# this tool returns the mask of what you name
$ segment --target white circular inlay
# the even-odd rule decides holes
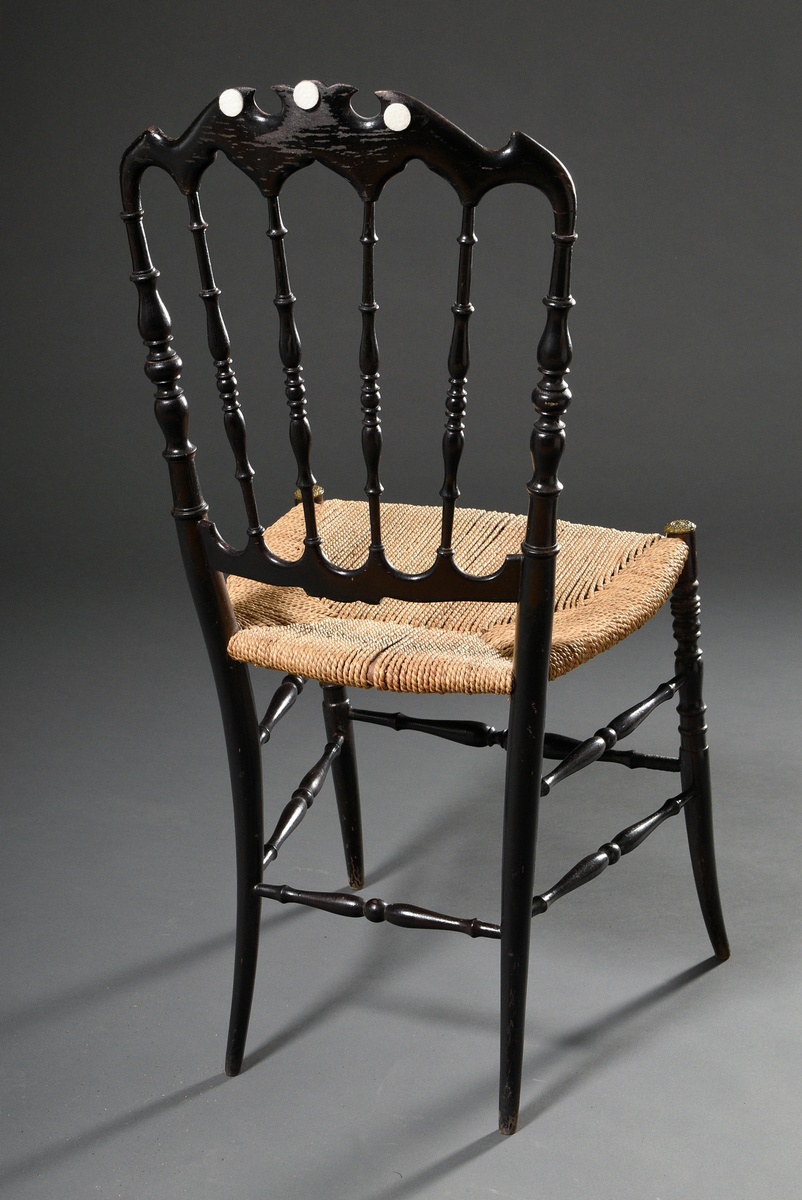
[[[241,92],[238,88],[232,88],[224,91],[219,97],[219,106],[222,113],[227,116],[232,117],[236,117],[242,112],[244,105],[244,99]]]
[[[300,108],[308,111],[314,109],[319,102],[320,98],[319,89],[313,81],[305,80],[298,83],[295,87],[293,93],[293,98],[296,105]]]
[[[401,103],[396,102],[388,105],[384,111],[383,118],[385,124],[387,128],[393,131],[402,131],[408,127],[411,120],[411,113],[407,106]]]

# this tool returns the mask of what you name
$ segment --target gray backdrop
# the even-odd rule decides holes
[[[530,132],[565,160],[577,183],[580,211],[575,283],[573,407],[564,472],[567,511],[579,515],[592,502],[601,520],[626,520],[635,496],[643,523],[657,527],[680,507],[696,518],[715,569],[743,571],[742,546],[750,542],[749,572],[765,568],[794,511],[798,360],[799,241],[792,234],[799,209],[800,174],[796,160],[798,23],[793,5],[563,5],[454,3],[253,5],[143,4],[127,19],[123,9],[85,3],[75,10],[30,8],[8,19],[4,269],[10,370],[3,479],[15,513],[8,531],[24,548],[45,539],[60,578],[84,567],[78,545],[102,548],[103,573],[130,570],[145,546],[160,538],[141,508],[143,459],[156,443],[131,320],[134,306],[116,189],[116,164],[122,149],[151,122],[174,135],[225,85],[253,83],[264,106],[270,106],[269,84],[307,77],[354,82],[361,111],[375,111],[372,88],[399,87],[443,112],[486,145],[501,145],[514,127]],[[540,317],[537,310],[514,328],[529,336],[522,350],[510,336],[477,355],[471,396],[476,408],[512,355],[521,358],[519,390],[503,400],[526,421]],[[511,239],[479,248],[477,271],[501,254],[501,280],[518,256]],[[434,362],[439,373],[427,382],[433,422],[439,421],[445,364]],[[327,363],[307,325],[301,329],[315,363]],[[127,543],[109,554],[109,538],[123,524]],[[455,215],[440,223],[451,255]],[[417,278],[425,289],[427,257],[420,255]],[[442,294],[451,303],[453,256]],[[183,327],[177,326],[178,347],[189,363]],[[302,305],[316,303],[295,278]],[[484,307],[507,304],[503,288]],[[129,521],[135,503],[144,520]]]
[[[799,15],[794,3],[454,3],[108,4],[87,0],[78,7],[19,5],[5,13],[3,227],[5,390],[2,481],[5,549],[5,861],[10,1143],[0,1176],[9,1196],[497,1196],[714,1196],[791,1194],[798,1170],[795,1125],[798,975],[779,966],[798,930],[799,889],[791,853],[798,824],[798,584],[800,309]],[[620,909],[589,934],[569,929],[561,982],[549,984],[554,1055],[531,1063],[526,1128],[501,1151],[494,1140],[494,978],[481,996],[482,1078],[449,1084],[471,1016],[442,997],[478,989],[470,966],[448,962],[425,1030],[415,1026],[416,982],[436,969],[398,939],[368,963],[336,951],[343,987],[303,978],[291,949],[254,1036],[254,1068],[236,1084],[218,1088],[230,960],[230,836],[214,704],[170,528],[168,491],[139,338],[115,173],[122,149],[151,122],[175,136],[224,87],[253,84],[263,108],[273,107],[269,85],[307,78],[354,83],[358,112],[375,112],[374,88],[397,88],[419,98],[492,147],[520,127],[558,153],[576,179],[580,205],[572,323],[575,351],[562,515],[622,527],[657,528],[676,515],[698,522],[707,613],[713,737],[728,807],[719,815],[727,910],[740,958],[652,1012],[707,950],[683,940],[674,883],[663,882],[660,936],[629,930],[623,984],[601,949]],[[412,167],[389,191],[377,256],[386,430],[408,410],[423,433],[387,449],[387,498],[434,496],[458,223],[447,187]],[[492,196],[480,216],[465,501],[521,508],[549,225],[542,211],[521,240],[532,203]],[[331,494],[358,491],[357,257],[332,250],[338,227],[358,250],[359,215],[346,186],[316,170],[288,188],[289,254],[307,360],[317,472]],[[223,190],[208,183],[212,243],[234,254],[223,283],[259,479],[275,512],[293,488],[269,287],[262,291],[263,220],[257,199],[239,189],[237,217],[258,216],[244,241],[225,244]],[[193,262],[187,233],[180,251],[153,240],[183,358],[204,482],[216,516],[230,517],[230,468],[209,444],[220,433],[217,401],[196,328],[199,302],[173,285]],[[583,735],[641,693],[639,681],[614,694],[593,667],[594,707],[570,691],[563,710]],[[355,1014],[345,1001],[354,979],[377,980],[406,960],[403,1004],[380,999]],[[458,880],[462,851],[480,855],[496,830],[469,811],[476,841],[444,848]],[[449,1043],[433,1074],[453,1106],[426,1101],[430,1034]],[[145,193],[148,211],[186,224],[163,179]],[[329,927],[293,921],[315,963]],[[641,651],[622,648],[622,669],[656,654],[647,636]],[[431,751],[416,746],[396,777],[406,781]],[[626,1182],[614,1165],[637,1128]],[[460,778],[468,801],[478,786],[474,759]],[[609,1066],[635,1025],[636,1052]],[[284,788],[294,786],[298,760],[277,768]],[[365,1068],[371,1087],[354,1083],[351,1059]],[[696,1046],[698,1020],[711,1032],[706,1050]],[[312,1111],[313,1133],[299,1132],[303,1110]],[[608,811],[598,837],[621,827]],[[430,350],[419,331],[441,332]],[[580,995],[599,1005],[573,1012]],[[594,830],[575,849],[595,849]]]

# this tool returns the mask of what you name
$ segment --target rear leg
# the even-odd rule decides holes
[[[353,725],[348,715],[349,702],[345,688],[338,685],[323,685],[323,713],[326,732],[329,742],[341,735],[344,739],[339,755],[332,763],[332,775],[334,784],[349,882],[352,888],[359,889],[364,886],[364,866],[360,800]]]

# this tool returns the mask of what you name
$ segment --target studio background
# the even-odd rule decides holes
[[[91,0],[77,8],[18,4],[5,11],[3,233],[5,403],[3,429],[4,632],[3,807],[5,1111],[0,1193],[14,1196],[446,1197],[790,1196],[798,1179],[799,841],[799,417],[802,170],[798,153],[800,20],[794,4],[421,3],[102,5]],[[169,520],[169,491],[139,337],[116,176],[122,150],[151,123],[175,137],[225,87],[252,84],[262,108],[277,106],[269,85],[309,78],[355,84],[357,112],[376,112],[375,88],[412,94],[493,148],[521,128],[555,152],[572,172],[580,197],[563,517],[624,528],[660,529],[672,517],[691,517],[699,528],[705,647],[723,900],[735,952],[722,969],[684,978],[708,953],[679,834],[667,865],[659,851],[534,935],[524,1128],[508,1143],[495,1138],[495,957],[409,946],[410,934],[354,930],[292,918],[265,939],[247,1074],[224,1084],[221,1073],[232,947],[233,861],[227,788],[214,696]],[[549,246],[547,205],[498,196],[479,207],[476,314],[463,488],[465,503],[522,508]],[[377,255],[385,428],[409,409],[429,438],[388,448],[387,499],[435,499],[459,216],[449,187],[414,166],[390,186]],[[315,168],[287,186],[288,255],[304,345],[316,471],[330,494],[358,493],[358,206],[346,184]],[[447,786],[445,806],[398,798],[437,757],[429,746],[376,742],[362,770],[393,753],[396,789],[375,797],[377,861],[395,864],[407,842],[424,845],[420,878],[455,879],[469,904],[495,905],[497,810],[480,807],[500,779],[497,762],[465,760]],[[232,242],[231,293],[221,277],[261,492],[277,515],[294,486],[259,196],[239,187],[237,217],[253,216],[251,239]],[[228,459],[212,452],[222,430],[199,317],[190,238],[179,252],[152,241],[182,357],[202,480],[217,519],[236,511]],[[644,661],[662,678],[671,642],[649,631],[554,698],[569,732],[583,736],[641,694]],[[282,803],[318,745],[289,732],[268,777]],[[543,816],[550,869],[572,861],[574,808]],[[145,211],[187,224],[176,189],[149,173]],[[582,855],[621,826],[588,789],[595,824],[575,844]],[[336,831],[323,815],[306,845],[338,870]],[[226,200],[208,174],[210,237],[222,239]],[[472,894],[464,879],[466,857],[488,879]],[[504,724],[503,706],[491,705],[468,714]],[[439,330],[430,353],[418,333]],[[423,831],[442,837],[438,859]]]

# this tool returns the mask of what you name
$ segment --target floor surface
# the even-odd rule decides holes
[[[191,619],[130,596],[125,612],[75,607],[69,640],[47,612],[22,614],[7,628],[38,628],[37,651],[10,646],[13,701],[5,723],[3,1022],[1,1195],[16,1200],[126,1198],[141,1200],[378,1200],[382,1198],[716,1200],[798,1196],[800,1172],[800,843],[799,632],[790,603],[757,638],[754,605],[724,588],[705,597],[705,645],[716,795],[720,879],[734,957],[719,967],[711,958],[691,879],[681,820],[668,823],[632,855],[536,921],[533,945],[521,1129],[511,1140],[497,1135],[497,944],[338,919],[309,910],[265,907],[263,947],[245,1071],[232,1081],[222,1074],[232,954],[233,858],[227,783],[212,687]],[[467,751],[416,735],[359,728],[369,894],[497,920],[502,751]],[[542,886],[670,795],[665,778],[599,764],[544,801],[537,873]],[[583,737],[670,675],[670,633],[658,622],[554,689],[549,727]],[[274,877],[301,887],[336,889],[345,884],[330,782],[303,827],[284,848]],[[316,696],[309,687],[268,748],[268,820],[278,812],[324,741]],[[385,707],[506,722],[503,700],[403,701],[383,696]],[[675,714],[665,709],[632,741],[650,750],[674,747]]]

